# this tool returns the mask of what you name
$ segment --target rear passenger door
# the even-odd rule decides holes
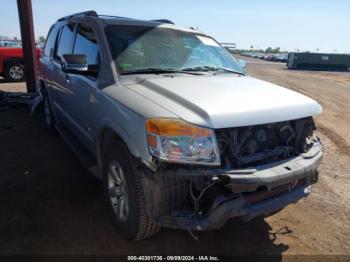
[[[51,86],[54,75],[53,73],[55,68],[52,63],[52,58],[59,30],[59,27],[52,26],[50,30],[45,44],[44,50],[41,55],[39,59],[39,73],[40,77],[45,83],[50,96],[51,102],[53,99],[52,86]]]
[[[91,118],[91,101],[92,95],[97,88],[97,75],[100,63],[100,58],[96,36],[92,28],[86,24],[80,23],[77,28],[73,48],[73,54],[83,54],[87,56],[87,61],[89,68],[96,68],[96,75],[68,74],[64,77],[70,82],[67,86],[68,91],[65,96],[65,109],[69,115],[70,125],[77,136],[85,146],[89,148],[93,141],[92,140],[90,124]]]

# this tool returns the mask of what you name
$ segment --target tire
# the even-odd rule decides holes
[[[103,162],[103,183],[105,195],[111,214],[113,222],[118,232],[126,239],[134,241],[148,238],[156,234],[161,229],[147,213],[145,200],[142,183],[142,175],[138,169],[135,162],[124,143],[118,140],[113,140],[108,146],[107,150],[105,152]]]
[[[24,66],[19,62],[10,62],[5,66],[4,71],[3,73],[6,80],[10,82],[20,82],[24,81]]]
[[[50,100],[46,90],[44,88],[42,92],[43,100],[43,115],[45,127],[50,131],[55,131],[55,125],[56,121],[52,110]]]

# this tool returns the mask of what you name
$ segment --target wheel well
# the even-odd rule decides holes
[[[101,168],[102,166],[102,162],[105,152],[106,146],[104,145],[108,145],[112,140],[118,140],[121,142],[128,148],[128,147],[121,137],[113,130],[109,128],[104,128],[100,134],[99,138],[98,153],[98,163]]]
[[[42,92],[47,92],[46,87],[46,86],[45,82],[41,79],[39,81],[39,91],[42,96]]]
[[[42,100],[45,92],[47,95],[47,89],[45,81],[43,79],[39,79],[38,81],[37,90],[39,94],[41,97]]]

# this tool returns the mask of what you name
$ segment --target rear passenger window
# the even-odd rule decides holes
[[[62,30],[56,52],[55,57],[57,59],[61,61],[62,61],[62,56],[65,54],[71,54],[72,52],[73,39],[74,27],[76,25],[72,24],[71,24],[64,26]]]
[[[87,25],[81,24],[80,24],[77,32],[76,37],[73,53],[74,54],[83,54],[87,56],[87,59],[88,65],[96,65],[100,64],[99,50],[98,49],[96,37],[91,27]]]
[[[53,50],[56,41],[58,29],[57,27],[52,27],[48,35],[44,50],[44,54],[47,56],[51,56],[51,50]]]

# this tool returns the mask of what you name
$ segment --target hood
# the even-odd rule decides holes
[[[254,125],[291,120],[315,115],[322,112],[322,107],[315,101],[308,97],[293,91],[264,81],[258,80],[248,76],[239,76],[228,74],[220,75],[204,75],[200,76],[180,75],[149,77],[145,76],[144,77],[138,76],[136,80],[139,84],[127,86],[136,92],[187,121],[195,124],[212,128],[221,128]]]

